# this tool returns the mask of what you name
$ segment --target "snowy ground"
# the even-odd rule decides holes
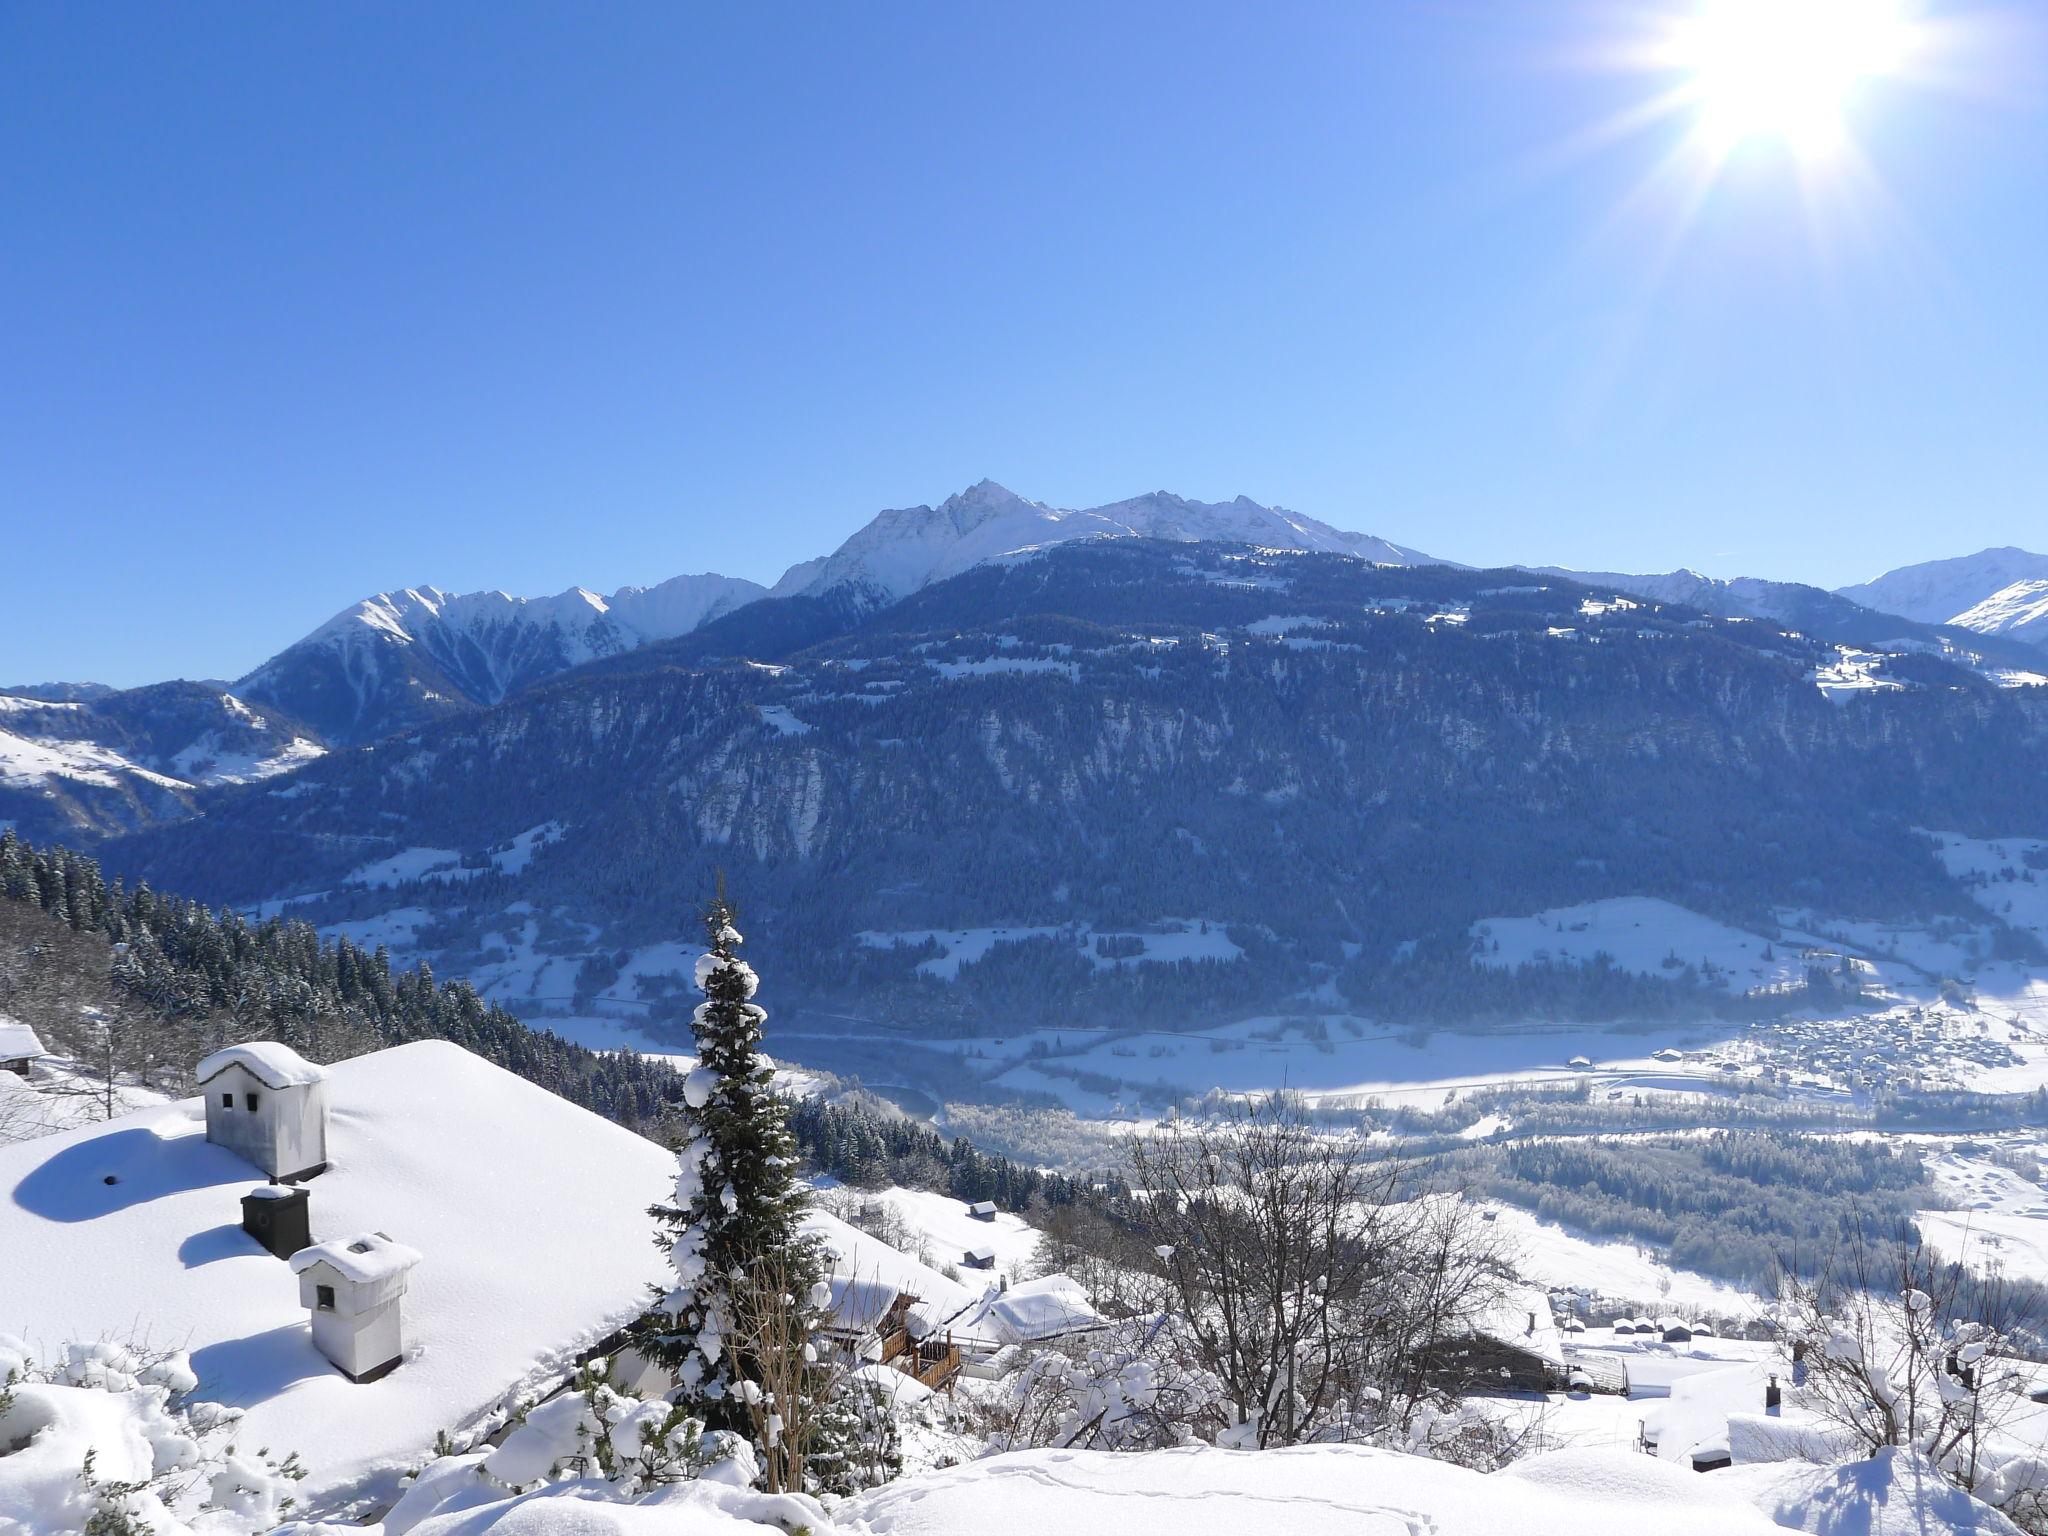
[[[1998,1269],[2016,1276],[2048,1277],[2048,1161],[2048,1136],[2032,1134],[1952,1143],[1954,1149],[1935,1153],[1928,1160],[1939,1184],[1956,1202],[1958,1209],[1921,1211],[1916,1218],[1926,1238],[1945,1252],[1979,1269]],[[2032,1162],[2035,1172],[2032,1179],[1989,1157],[1994,1147],[2011,1159]]]
[[[1686,965],[1720,977],[1723,991],[1790,985],[1804,975],[1800,948],[1740,930],[1662,900],[1628,896],[1519,917],[1490,918],[1473,926],[1481,964],[1508,971],[1525,964],[1586,964],[1602,954],[1622,971],[1649,976],[1671,975]]]
[[[1515,1268],[1524,1279],[1545,1286],[1580,1288],[1603,1297],[1694,1315],[1703,1313],[1740,1319],[1756,1315],[1760,1299],[1743,1288],[1667,1265],[1650,1246],[1622,1241],[1594,1241],[1573,1234],[1522,1209],[1488,1202],[1481,1208],[1495,1212],[1492,1226],[1510,1251]],[[1589,1336],[1611,1341],[1607,1329],[1592,1329]]]

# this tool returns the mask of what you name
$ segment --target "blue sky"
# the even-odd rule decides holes
[[[1857,99],[1854,126],[1877,189],[1804,187],[1783,147],[1746,147],[1689,220],[1650,178],[1689,127],[1684,116],[1571,150],[1661,82],[1588,62],[1660,7],[1558,0],[1355,0],[1326,4],[553,6],[547,4],[14,6],[0,10],[0,682],[238,674],[362,594],[397,585],[604,590],[706,568],[763,579],[834,544],[878,508],[935,500],[985,475],[1057,505],[1089,505],[1160,487],[1212,500],[1243,493],[1465,561],[1754,573],[1840,585],[1897,564],[2004,543],[2048,545],[2048,167],[2039,34],[2013,14],[1930,6],[1987,37],[1940,91],[1884,82]]]

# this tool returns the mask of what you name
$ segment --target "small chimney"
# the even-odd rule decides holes
[[[255,1187],[242,1197],[242,1228],[273,1255],[286,1260],[311,1244],[309,1217],[309,1192],[305,1187],[274,1184]]]
[[[1765,1410],[1770,1413],[1776,1413],[1781,1409],[1782,1395],[1777,1374],[1773,1373],[1768,1376],[1765,1398]]]

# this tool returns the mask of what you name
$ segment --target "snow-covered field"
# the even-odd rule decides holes
[[[1995,1145],[2008,1159],[2032,1162],[2035,1172],[2031,1179],[1990,1157],[1991,1144],[1981,1140],[1964,1142],[1928,1158],[1939,1186],[1956,1202],[1957,1209],[1920,1211],[1916,1218],[1926,1238],[1945,1252],[1979,1269],[1996,1269],[2015,1276],[2048,1276],[2048,1149],[2048,1136],[2027,1135],[1999,1138]]]
[[[1669,1265],[1648,1245],[1619,1241],[1594,1241],[1574,1234],[1523,1209],[1488,1202],[1483,1208],[1495,1213],[1492,1224],[1521,1278],[1548,1287],[1577,1288],[1609,1298],[1669,1310],[1741,1319],[1756,1316],[1760,1303],[1754,1292]],[[1607,1330],[1595,1329],[1592,1335],[1607,1339]]]
[[[1736,990],[1789,984],[1804,974],[1799,952],[1661,900],[1647,897],[1623,897],[1538,913],[1527,917],[1486,919],[1472,927],[1482,965],[1511,970],[1525,964],[1588,964],[1603,955],[1620,970],[1645,975],[1671,974],[1686,965],[1723,974],[1723,986]]]

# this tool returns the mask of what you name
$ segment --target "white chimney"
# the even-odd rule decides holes
[[[410,1272],[422,1255],[379,1232],[302,1248],[289,1262],[299,1279],[302,1304],[310,1310],[313,1342],[329,1360],[357,1383],[375,1381],[400,1365],[404,1353],[401,1307]]]

